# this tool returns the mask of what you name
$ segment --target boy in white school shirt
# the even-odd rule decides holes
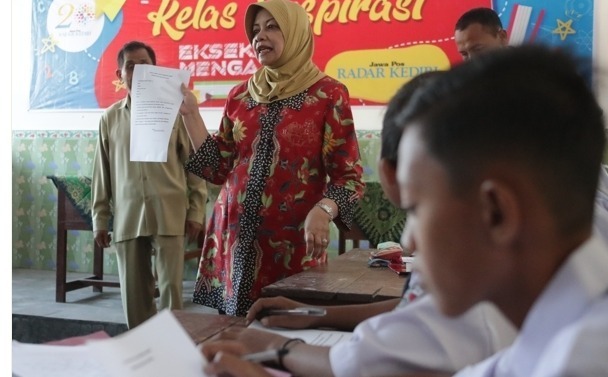
[[[599,233],[603,239],[608,241],[608,166],[603,165],[601,169],[597,193],[596,194],[596,201],[595,210],[594,227]]]
[[[576,61],[567,54],[538,46],[528,46],[496,51],[454,68],[433,83],[399,117],[406,127],[400,145],[398,176],[403,208],[408,211],[408,231],[402,242],[417,252],[417,268],[424,283],[445,315],[458,316],[480,301],[487,300],[494,303],[521,330],[514,344],[485,361],[458,372],[457,377],[490,376],[608,376],[608,247],[594,229],[594,209],[605,142],[604,116],[593,94],[577,71]]]

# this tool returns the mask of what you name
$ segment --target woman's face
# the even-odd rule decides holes
[[[257,12],[253,25],[252,30],[253,37],[252,42],[252,46],[260,63],[265,66],[271,66],[278,61],[281,56],[284,49],[285,42],[283,34],[277,22],[267,10],[262,9]]]

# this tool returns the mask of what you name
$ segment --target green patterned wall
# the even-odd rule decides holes
[[[96,132],[88,131],[14,131],[12,141],[12,218],[13,230],[12,264],[14,268],[55,269],[56,231],[56,213],[57,193],[55,187],[45,176],[50,175],[90,175],[92,160],[94,155]],[[68,271],[87,272],[91,271],[93,250],[92,232],[68,232]],[[117,273],[114,259],[106,256],[104,266],[109,273]]]
[[[57,191],[52,182],[45,177],[51,175],[63,176],[74,175],[90,176],[95,149],[97,131],[12,131],[12,268],[55,270],[56,260]],[[92,231],[69,231],[68,236],[68,272],[92,272],[93,242]],[[376,162],[380,147],[379,131],[358,131],[358,136],[364,169],[364,180],[369,181],[377,181]],[[104,271],[109,274],[118,274],[114,254],[109,250],[104,257]],[[189,260],[186,267],[185,278],[190,279],[196,277],[196,266],[194,260]],[[332,226],[330,252],[332,256],[337,254],[337,230]],[[209,202],[208,211],[213,206]]]

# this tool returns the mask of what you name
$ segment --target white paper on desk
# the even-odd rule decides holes
[[[164,310],[142,324],[116,337],[104,340],[92,341],[86,343],[101,365],[114,377],[163,377],[168,376],[191,377],[198,377],[205,376],[203,369],[206,361],[188,334],[169,310]]]
[[[86,345],[69,346],[36,344],[29,344],[13,341],[12,346],[12,372],[14,376],[25,377],[111,377],[99,362],[91,355]]]
[[[339,331],[335,330],[315,329],[297,329],[275,328],[264,327],[259,321],[255,320],[247,327],[274,333],[290,338],[299,338],[304,340],[308,344],[322,346],[332,346],[340,342],[349,340],[352,336],[352,332]]]
[[[131,120],[130,161],[166,162],[169,142],[174,124],[183,98],[181,91],[181,84],[189,85],[190,71],[144,64],[136,64],[134,68],[131,91]]]

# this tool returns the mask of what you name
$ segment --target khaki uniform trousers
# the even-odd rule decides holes
[[[122,305],[127,321],[127,325],[130,330],[158,313],[154,296],[158,277],[159,301],[159,309],[183,309],[183,303],[182,293],[183,289],[184,251],[184,236],[146,236],[115,243],[117,258]],[[155,263],[151,262],[154,256]]]

